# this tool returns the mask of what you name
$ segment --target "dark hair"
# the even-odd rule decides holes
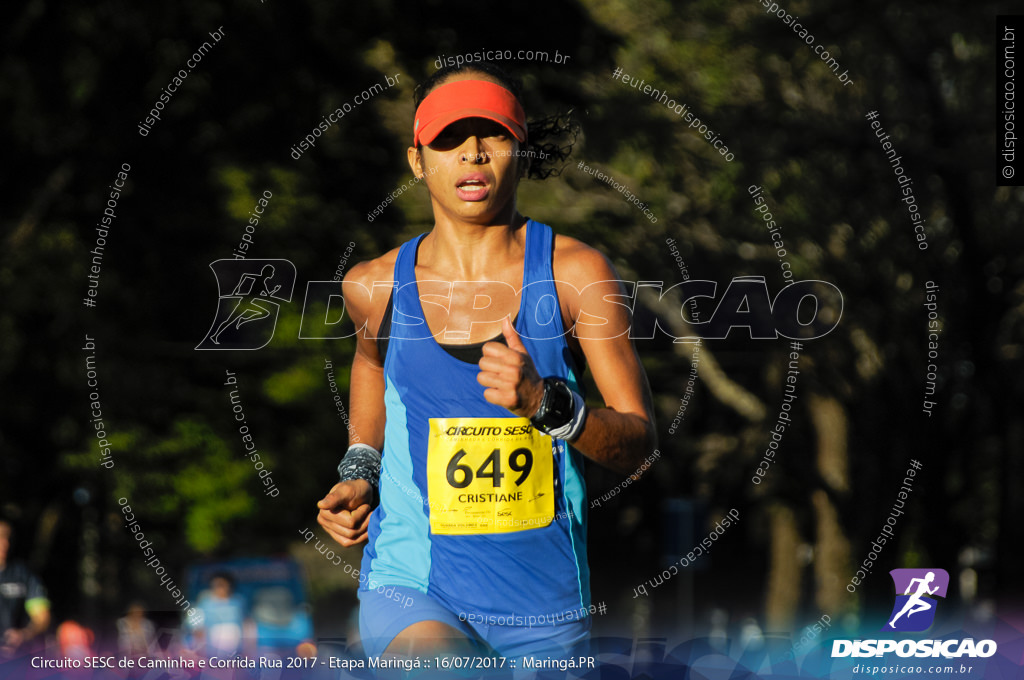
[[[219,579],[224,580],[228,584],[231,591],[234,592],[236,587],[236,579],[231,572],[224,570],[219,570],[210,575],[208,582],[211,583],[215,580]]]
[[[527,122],[527,144],[521,151],[528,164],[524,174],[527,179],[543,179],[560,174],[570,154],[579,134],[579,124],[572,118],[573,110]],[[522,82],[493,62],[481,61],[444,67],[435,72],[414,88],[414,107],[418,108],[427,95],[454,74],[466,72],[478,72],[493,76],[522,103]]]

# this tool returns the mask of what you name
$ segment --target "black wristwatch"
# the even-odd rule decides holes
[[[546,433],[567,425],[574,419],[574,396],[568,384],[560,378],[549,377],[544,379],[544,391],[541,403],[537,411],[531,418],[531,423],[539,430]]]

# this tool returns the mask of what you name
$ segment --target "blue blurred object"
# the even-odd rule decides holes
[[[227,572],[235,579],[234,592],[245,600],[249,617],[256,625],[256,642],[261,652],[273,652],[286,656],[296,656],[299,645],[314,642],[314,638],[310,606],[307,600],[304,573],[298,562],[288,557],[274,558],[252,557],[190,565],[186,572],[186,586],[189,598],[196,602],[215,574]]]

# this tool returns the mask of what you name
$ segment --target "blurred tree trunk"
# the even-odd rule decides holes
[[[767,631],[792,629],[800,597],[801,568],[799,553],[801,541],[794,513],[790,508],[776,501],[769,509],[771,538],[770,543],[770,565],[766,603],[766,615]]]
[[[812,494],[816,523],[814,572],[815,576],[815,602],[820,610],[826,612],[838,612],[848,598],[844,580],[850,569],[850,542],[844,531],[833,498],[845,496],[848,491],[849,467],[847,446],[848,436],[848,419],[844,407],[831,395],[811,394],[807,401],[812,423],[816,434],[817,470],[825,488],[818,488]]]
[[[834,499],[848,493],[848,454],[847,450],[848,418],[842,405],[831,395],[811,394],[807,402],[816,440],[816,467],[822,486],[812,492],[811,501],[815,511],[815,557],[813,561],[816,605],[818,609],[831,615],[842,610],[848,601],[845,578],[850,572],[850,542],[841,524]],[[803,561],[801,557],[802,540],[794,511],[777,502],[770,510],[770,567],[766,605],[766,620],[769,630],[789,629],[793,627],[800,603]]]

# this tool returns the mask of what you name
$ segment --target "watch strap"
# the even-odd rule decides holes
[[[560,378],[550,377],[544,379],[544,395],[540,406],[537,412],[531,419],[532,424],[539,430],[555,438],[570,441],[574,441],[582,432],[585,423],[587,412],[585,402],[581,395],[572,390],[566,382]],[[560,418],[553,412],[554,408],[553,404],[559,391],[569,395],[571,399],[571,408]]]

